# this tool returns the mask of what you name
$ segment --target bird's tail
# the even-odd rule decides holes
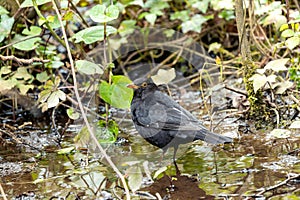
[[[233,139],[229,137],[216,134],[207,130],[203,130],[205,131],[197,132],[197,133],[195,137],[195,140],[201,140],[211,144],[217,144],[232,143],[233,141]]]

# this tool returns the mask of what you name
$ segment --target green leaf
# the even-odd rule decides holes
[[[30,30],[28,29],[24,29],[22,32],[22,34],[30,36],[37,36],[41,34],[42,30],[40,27],[34,26],[30,26]]]
[[[96,135],[97,138],[100,143],[114,143],[117,139],[119,131],[119,129],[118,125],[115,121],[111,120],[110,120],[106,123],[107,122],[103,120],[99,120],[97,124]]]
[[[33,50],[38,46],[38,43],[37,42],[41,41],[41,38],[40,37],[32,38],[24,40],[26,38],[24,37],[19,35],[16,35],[15,39],[14,37],[14,41],[21,41],[13,45],[14,48],[24,51],[28,51]]]
[[[86,44],[90,44],[98,41],[102,41],[104,38],[104,26],[93,26],[80,31],[75,34],[72,38],[76,39],[75,40],[75,43],[83,42]],[[111,26],[106,26],[106,35],[108,36],[115,33],[118,30]]]
[[[75,112],[73,108],[69,108],[68,110],[67,108],[67,114],[71,120],[72,119],[75,120],[79,118],[80,114],[77,112]]]
[[[175,69],[173,68],[172,68],[168,70],[160,69],[159,69],[156,75],[152,76],[151,77],[151,78],[156,85],[168,84],[170,82],[176,77]]]
[[[81,73],[88,75],[103,74],[103,70],[99,65],[89,61],[85,60],[77,60],[75,63],[77,70]]]
[[[295,32],[294,31],[290,29],[288,29],[284,30],[281,34],[281,37],[285,38],[294,36]]]
[[[300,38],[297,36],[293,36],[295,37],[288,38],[285,42],[286,46],[291,50],[292,50],[300,44]]]
[[[14,19],[12,16],[12,18],[6,15],[1,15],[0,22],[0,41],[1,43],[4,39],[6,37],[10,34],[12,27],[14,23]]]
[[[124,76],[120,75],[115,75],[117,76],[112,76],[112,81],[113,83],[111,85],[104,81],[102,81],[99,87],[99,93],[101,97],[104,101],[117,108],[129,108],[132,98],[133,94],[133,90],[127,87],[128,84],[131,83],[131,80]]]
[[[25,0],[20,6],[21,8],[30,7],[34,6],[33,1],[34,0]],[[42,5],[46,3],[51,2],[51,0],[36,0],[37,5]]]
[[[287,58],[283,58],[285,59],[279,59],[271,61],[263,68],[266,69],[270,69],[276,72],[289,70],[285,67],[286,63],[291,59]]]
[[[111,5],[106,8],[106,6],[104,5],[99,5],[99,4],[90,9],[87,13],[91,18],[94,22],[102,23],[111,21],[118,18],[119,12],[119,10],[117,6],[113,5]]]

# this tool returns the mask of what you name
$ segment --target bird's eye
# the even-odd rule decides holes
[[[147,83],[146,82],[142,83],[141,87],[142,86],[143,87],[147,87]]]

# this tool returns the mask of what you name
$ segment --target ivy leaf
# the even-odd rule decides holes
[[[75,65],[78,71],[81,73],[88,75],[103,74],[103,70],[99,65],[89,61],[85,60],[77,60],[75,63]]]
[[[25,37],[18,35],[16,35],[13,41],[21,41],[13,45],[14,48],[24,51],[28,51],[36,49],[36,48],[38,45],[37,41],[41,41],[41,38],[39,37],[27,39],[25,41]]]
[[[198,33],[200,33],[202,28],[202,24],[208,20],[207,18],[199,14],[197,14],[193,16],[190,20],[183,22],[181,26],[182,26],[182,29],[183,33],[186,33],[190,31],[194,31]]]

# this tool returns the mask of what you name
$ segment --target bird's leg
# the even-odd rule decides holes
[[[179,146],[175,146],[174,148],[173,161],[176,171],[176,176],[180,176],[180,174],[181,174],[176,162],[176,154],[178,147]]]

